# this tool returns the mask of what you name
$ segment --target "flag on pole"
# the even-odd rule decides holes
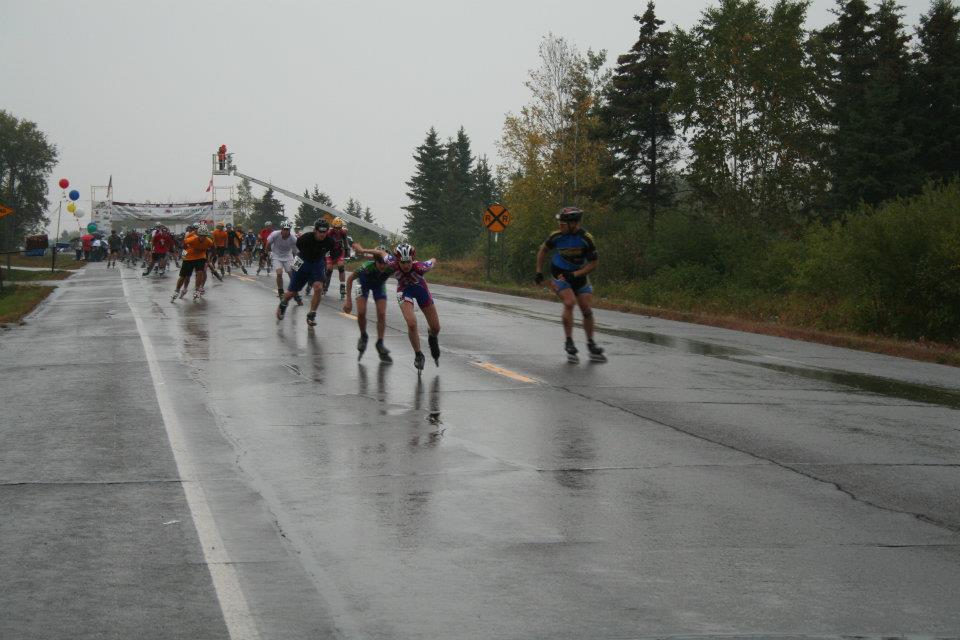
[[[208,185],[206,189],[206,192],[211,192],[211,191],[213,187],[213,179],[211,176],[211,178]]]

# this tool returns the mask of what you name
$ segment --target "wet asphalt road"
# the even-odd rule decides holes
[[[566,362],[557,304],[434,285],[443,327],[441,363],[418,378],[398,311],[390,304],[387,341],[396,363],[380,366],[372,349],[357,363],[355,321],[339,313],[339,300],[325,299],[316,329],[308,330],[300,307],[277,323],[272,279],[260,276],[209,283],[206,300],[169,302],[174,277],[142,279],[138,271],[92,265],[62,286],[25,326],[0,332],[0,515],[0,638],[582,638],[960,635],[960,374],[953,368],[633,315],[597,311],[609,363]]]

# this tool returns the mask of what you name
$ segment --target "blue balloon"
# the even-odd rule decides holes
[[[80,192],[76,190],[71,190],[68,195],[69,195],[70,200],[75,201],[79,199],[80,197]]]

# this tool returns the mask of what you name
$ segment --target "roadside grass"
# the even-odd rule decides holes
[[[41,271],[32,271],[14,268],[9,271],[5,268],[0,268],[4,282],[11,281],[21,282],[30,281],[57,280],[62,280],[72,275],[72,271],[58,270],[52,272],[47,270]]]
[[[9,256],[11,267],[32,267],[45,268],[50,269],[52,257],[48,254],[40,257],[30,256],[26,256],[19,254]],[[88,262],[82,261],[76,261],[74,253],[62,253],[57,255],[56,262],[57,269],[78,269],[86,266]],[[7,263],[7,256],[0,256],[0,266],[6,267]]]
[[[0,324],[18,322],[38,305],[43,299],[53,291],[56,287],[45,286],[19,285],[5,286],[3,291],[0,295]]]
[[[920,341],[901,340],[887,336],[821,329],[817,325],[836,312],[836,306],[822,299],[792,294],[777,296],[769,294],[755,294],[718,296],[675,293],[666,305],[647,305],[630,298],[631,287],[627,285],[595,285],[594,306],[599,308],[811,342],[960,367],[960,345]],[[484,270],[482,259],[444,260],[428,277],[431,282],[532,298],[557,301],[556,296],[545,287],[521,284],[508,280],[483,281]]]

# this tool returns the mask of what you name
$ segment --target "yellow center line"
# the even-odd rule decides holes
[[[523,375],[509,370],[489,362],[472,362],[473,365],[490,372],[521,382],[531,384],[537,384],[538,380]]]

